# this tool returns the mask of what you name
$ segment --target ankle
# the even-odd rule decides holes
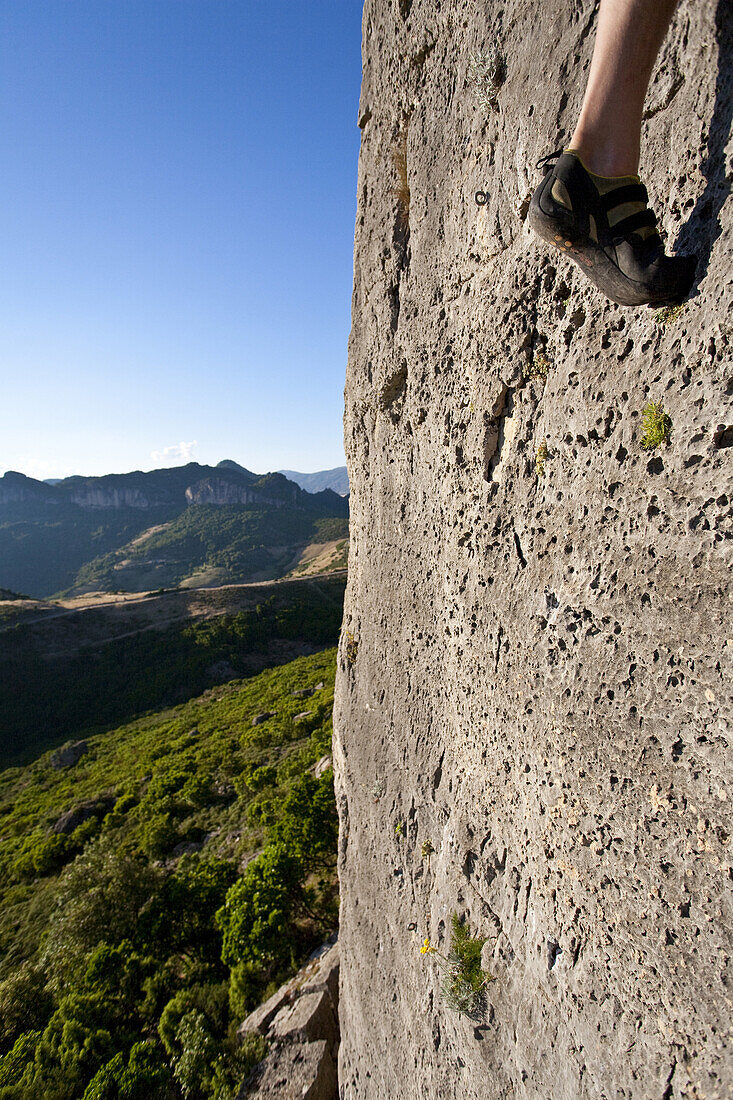
[[[575,135],[568,146],[568,150],[576,154],[583,164],[587,171],[594,175],[610,178],[617,177],[634,176],[638,175],[639,160],[638,151],[622,150],[608,144],[599,145],[576,139]]]

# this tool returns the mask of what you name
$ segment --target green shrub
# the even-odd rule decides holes
[[[216,1044],[212,1036],[203,1013],[192,1009],[182,1017],[176,1029],[174,1049],[171,1053],[174,1076],[181,1087],[185,1097],[209,1096],[211,1090],[213,1066],[216,1054]]]
[[[672,425],[671,418],[665,410],[661,401],[648,403],[643,410],[642,415],[643,430],[641,440],[642,449],[653,450],[662,445],[666,445],[670,442]]]
[[[665,327],[676,322],[682,314],[685,308],[685,303],[677,303],[679,304],[665,306],[654,311],[655,320],[660,326]]]
[[[127,793],[118,798],[113,808],[114,814],[124,815],[137,804],[137,800],[133,794]]]
[[[481,967],[481,954],[485,939],[472,937],[466,925],[453,913],[451,917],[451,936],[450,949],[443,968],[442,990],[446,1005],[450,1008],[474,1020],[482,1018],[485,1008],[485,989],[488,979]]]
[[[277,779],[277,770],[272,766],[259,766],[255,764],[247,764],[243,770],[242,775],[244,780],[251,791],[256,792],[266,787],[270,787],[274,785]]]
[[[242,1084],[257,1064],[263,1060],[267,1053],[268,1045],[264,1037],[258,1034],[249,1034],[244,1036],[241,1042],[235,1042],[221,1055],[216,1059],[213,1066],[214,1072],[212,1084],[212,1100],[233,1100],[239,1096]]]
[[[333,784],[333,771],[329,769],[318,779],[309,774],[303,775],[292,787],[286,796],[279,816],[270,833],[271,839],[302,861],[306,870],[322,869],[332,866],[338,837],[338,821]]]
[[[468,81],[473,87],[479,106],[488,114],[492,111],[499,111],[498,93],[506,78],[507,73],[506,64],[506,57],[496,41],[492,41],[486,53],[479,55],[470,54],[467,76]]]
[[[336,921],[335,904],[329,884],[329,874],[333,871],[338,824],[331,770],[318,779],[308,774],[296,781],[280,804],[277,820],[269,827],[269,842],[261,854],[249,864],[243,875],[228,891],[225,903],[215,917],[223,938],[222,958],[228,966],[265,964],[264,979],[296,965],[296,956],[299,948],[297,922],[306,918],[322,933]],[[315,871],[325,876],[315,883],[310,880]],[[240,979],[251,971],[240,972]]]
[[[147,1040],[133,1044],[127,1060],[120,1051],[99,1070],[87,1087],[81,1100],[167,1100],[174,1096],[172,1076],[155,1041]]]
[[[14,970],[0,985],[0,1052],[6,1053],[23,1034],[35,1030],[47,1020],[53,1008],[53,1000],[46,986],[45,975],[41,969],[26,961]]]
[[[43,1097],[49,1100],[60,1100],[83,1095],[87,1085],[101,1067],[114,1057],[116,1044],[132,1038],[116,1033],[114,1042],[109,1027],[105,1026],[107,1007],[103,998],[76,993],[63,997],[36,1044],[32,1060],[28,1059],[20,1083],[23,1089],[22,1096]]]
[[[539,379],[543,381],[547,379],[551,366],[550,360],[543,351],[538,351],[534,356],[531,362],[524,372],[524,379],[527,381],[535,379]]]
[[[229,891],[224,905],[217,914],[217,922],[223,937],[222,958],[227,965],[234,966],[239,962],[264,963],[270,971],[291,962],[293,945],[289,934],[295,901],[303,875],[302,862],[280,845],[268,845],[260,855],[248,865],[243,876]]]
[[[217,800],[213,793],[210,777],[205,775],[197,774],[190,777],[181,789],[180,794],[181,799],[191,807],[202,807],[210,804]]]
[[[0,1058],[0,1096],[9,1100],[14,1097],[20,1097],[24,1095],[17,1089],[21,1084],[23,1077],[27,1075],[29,1067],[32,1066],[37,1046],[42,1033],[39,1029],[20,1035],[7,1053]]]
[[[151,859],[157,860],[165,857],[180,840],[178,829],[170,813],[160,813],[145,822],[140,830],[139,839],[141,850]]]
[[[255,962],[238,962],[230,971],[229,994],[230,1017],[239,1023],[252,1011],[256,1008],[263,998],[263,985],[261,967]]]
[[[274,824],[277,819],[277,804],[275,799],[266,795],[260,794],[250,802],[245,813],[245,820],[247,824],[255,828],[265,828]]]
[[[104,835],[91,842],[85,851],[65,869],[58,883],[55,907],[49,917],[47,934],[41,960],[53,984],[58,986],[67,978],[72,978],[80,972],[87,956],[102,942],[116,944],[128,939],[134,943],[145,931],[139,920],[143,909],[162,884],[164,873],[139,858],[115,849]]]
[[[167,877],[162,888],[151,901],[147,916],[151,937],[163,954],[186,953],[190,961],[195,959],[205,966],[217,972],[220,967],[221,937],[215,921],[215,914],[224,902],[229,889],[237,879],[237,871],[234,862],[216,857],[189,853],[180,859],[174,872]]]

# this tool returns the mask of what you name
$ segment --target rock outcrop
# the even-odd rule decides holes
[[[353,322],[346,392],[345,432],[352,508],[348,588],[335,715],[334,757],[341,822],[341,1094],[344,1100],[420,1100],[716,1098],[731,1096],[731,655],[730,599],[733,399],[732,9],[728,0],[682,0],[655,73],[644,124],[642,171],[668,243],[699,254],[697,287],[681,312],[620,308],[606,301],[564,257],[534,240],[523,223],[539,157],[568,140],[579,107],[593,43],[595,3],[538,4],[523,0],[366,0]],[[483,964],[492,977],[480,1022],[452,1012],[441,993],[439,955],[419,952],[425,936],[445,954],[454,912],[483,940]],[[644,414],[651,402],[672,421],[668,443],[645,450]]]
[[[70,834],[79,826],[92,818],[101,819],[113,808],[115,801],[114,795],[108,794],[95,799],[86,800],[61,814],[59,818],[52,824],[49,831],[53,834]]]
[[[215,476],[204,478],[185,489],[185,499],[187,504],[211,504],[218,505],[241,504],[258,504],[279,507],[286,503],[297,504],[300,492],[298,486],[294,485],[290,488],[289,499],[269,496],[256,491],[246,485],[236,484],[224,477]]]
[[[52,753],[50,760],[51,766],[55,769],[59,769],[73,767],[89,751],[90,745],[85,739],[73,742],[68,742]]]
[[[338,943],[328,942],[314,954],[302,970],[261,1005],[244,1021],[239,1030],[240,1037],[254,1032],[263,1036],[270,1042],[267,1055],[243,1086],[237,1100],[337,1100],[337,1054],[339,1039],[338,1011],[339,951]]]

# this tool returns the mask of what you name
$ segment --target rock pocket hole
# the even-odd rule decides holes
[[[393,420],[397,420],[401,411],[401,405],[406,391],[408,370],[407,363],[404,359],[399,368],[387,381],[382,387],[379,400],[381,411],[389,413]]]
[[[733,425],[724,426],[720,425],[716,430],[713,437],[713,442],[716,449],[721,449],[733,446]]]
[[[547,940],[547,953],[548,969],[552,970],[556,963],[558,958],[562,952],[561,947],[553,940]]]
[[[506,453],[514,439],[518,426],[518,419],[515,415],[514,389],[505,388],[497,404],[493,418],[488,422],[484,445],[485,477],[487,481],[501,482],[503,463]]]
[[[405,117],[397,132],[392,149],[391,157],[396,176],[396,181],[393,191],[397,207],[393,238],[394,244],[399,252],[406,253],[410,230],[410,194],[408,164],[408,144],[409,118]]]

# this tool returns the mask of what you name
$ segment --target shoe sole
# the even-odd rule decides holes
[[[636,288],[635,284],[625,276],[598,245],[588,237],[579,235],[567,225],[563,226],[559,218],[548,216],[540,209],[536,191],[531,200],[528,216],[529,227],[545,241],[562,252],[579,265],[590,281],[611,300],[619,305],[630,306],[648,305],[656,307],[672,303],[669,295],[656,298]]]

